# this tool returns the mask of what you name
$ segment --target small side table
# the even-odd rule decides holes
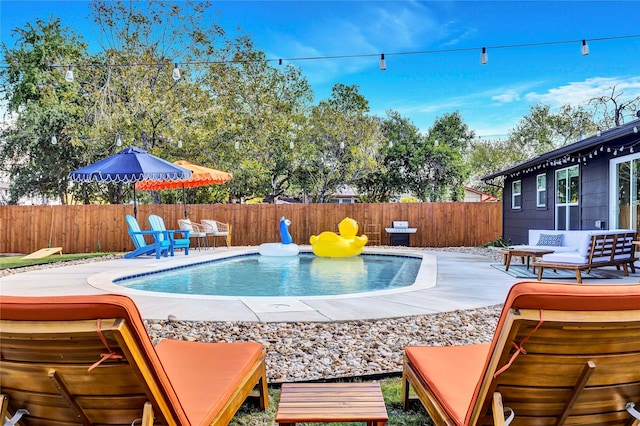
[[[545,254],[549,254],[555,252],[552,250],[545,249],[525,248],[507,248],[497,252],[504,255],[505,271],[508,271],[513,256],[518,256],[522,258],[523,265],[526,258],[526,268],[529,269],[531,259],[535,262],[536,258],[541,257]],[[535,266],[532,270],[532,272],[535,272]]]
[[[279,403],[275,420],[277,424],[289,426],[301,422],[366,422],[368,426],[384,426],[388,420],[388,416],[379,383],[369,382],[371,383],[286,383],[282,385]]]

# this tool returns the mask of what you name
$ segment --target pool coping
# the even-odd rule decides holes
[[[170,261],[147,265],[143,267],[139,266],[94,274],[87,278],[88,284],[98,289],[121,294],[172,298],[179,297],[187,299],[230,300],[246,300],[255,302],[259,299],[268,298],[270,302],[284,305],[293,299],[303,300],[357,298],[378,296],[430,288],[436,285],[437,268],[436,255],[408,250],[398,250],[379,248],[366,248],[362,253],[369,255],[382,255],[404,257],[421,258],[421,264],[413,284],[399,288],[337,295],[291,296],[235,296],[184,294],[165,292],[158,292],[134,289],[120,285],[115,281],[134,276],[149,275],[166,270],[173,270],[236,257],[258,254],[258,247],[244,247],[233,250],[213,252],[194,258],[179,257]],[[312,253],[310,246],[300,246],[300,253]],[[282,305],[278,311],[282,311]]]
[[[440,251],[417,248],[388,248],[396,255],[404,252],[426,254],[436,262],[435,285],[427,288],[417,288],[407,291],[360,295],[334,296],[313,296],[305,298],[276,299],[269,297],[259,297],[206,299],[188,298],[178,295],[163,297],[151,294],[129,294],[145,319],[163,319],[172,318],[189,321],[306,322],[358,321],[431,314],[488,307],[502,304],[509,290],[514,283],[527,280],[520,278],[515,278],[491,266],[495,261],[483,256],[453,251]],[[174,257],[158,259],[150,256],[131,259],[98,260],[74,265],[53,265],[30,271],[11,274],[0,278],[0,295],[33,296],[79,295],[112,293],[123,288],[98,288],[89,284],[89,278],[104,273],[121,272],[130,269],[150,270],[158,267],[199,261],[213,255],[217,256],[254,249],[255,247],[234,247],[203,250],[190,250],[188,257],[179,251]],[[633,284],[638,282],[640,268],[626,277],[614,267],[601,268],[620,278],[601,281],[584,280],[583,285],[598,284]],[[376,247],[367,251],[378,251]],[[562,280],[571,283],[576,280]]]

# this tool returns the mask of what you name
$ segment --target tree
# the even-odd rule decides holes
[[[429,135],[422,147],[421,154],[423,163],[414,163],[414,172],[408,182],[408,186],[412,193],[424,201],[460,201],[464,198],[463,185],[469,175],[469,171],[464,160],[469,145],[474,136],[474,132],[469,129],[458,111],[436,118],[434,124],[429,130]]]
[[[271,202],[288,191],[294,179],[293,173],[301,147],[300,129],[304,128],[312,94],[310,87],[298,68],[288,65],[276,68],[269,65],[263,52],[256,51],[248,37],[242,37],[233,45],[229,44],[224,50],[229,61],[223,64],[211,64],[204,82],[209,89],[209,96],[213,111],[205,122],[205,127],[217,143],[216,148],[222,152],[233,167],[234,177],[230,184],[232,195],[237,198],[266,196],[266,202]]]
[[[385,119],[380,120],[380,129],[384,143],[381,147],[378,159],[378,168],[360,178],[358,186],[362,201],[375,202],[388,202],[391,197],[408,191],[407,177],[411,172],[414,155],[420,153],[424,140],[418,129],[408,118],[401,116],[399,112],[389,110]]]
[[[591,118],[591,114],[580,107],[573,107],[569,105],[563,105],[558,113],[552,113],[549,106],[540,104],[530,107],[529,113],[521,119],[505,140],[476,140],[471,143],[469,153],[466,159],[471,171],[470,182],[476,189],[498,196],[500,191],[496,186],[490,186],[482,183],[481,178],[533,158],[538,155],[580,140],[582,135],[594,133],[597,129]]]
[[[2,96],[7,105],[8,112],[16,115],[15,122],[2,131],[2,148],[0,152],[0,160],[13,182],[11,189],[12,203],[16,203],[19,198],[25,195],[34,195],[59,198],[63,203],[67,203],[68,173],[79,166],[82,154],[76,144],[91,123],[84,113],[86,105],[84,99],[76,97],[71,83],[65,82],[63,64],[80,60],[87,56],[86,46],[74,32],[62,26],[59,19],[52,18],[48,21],[39,20],[20,29],[15,29],[12,34],[16,37],[15,47],[10,49],[3,43],[2,48],[8,67],[1,70]]]
[[[312,202],[325,203],[334,194],[347,185],[355,185],[361,177],[375,169],[377,153],[382,142],[376,119],[366,114],[369,110],[368,102],[364,96],[359,93],[357,85],[348,86],[337,83],[332,89],[332,94],[330,98],[313,107],[301,152],[300,165],[296,172],[300,185],[311,198]]]
[[[640,95],[630,99],[623,99],[624,92],[620,92],[616,93],[617,85],[614,85],[608,89],[611,93],[589,99],[588,104],[594,106],[594,116],[601,116],[598,123],[600,127],[606,129],[619,126],[625,122],[625,118],[630,117],[634,117],[637,111],[640,111]]]

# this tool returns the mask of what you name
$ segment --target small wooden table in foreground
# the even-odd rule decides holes
[[[388,416],[379,383],[286,383],[282,385],[279,403],[275,420],[280,425],[294,425],[299,422],[366,422],[368,426],[384,426],[388,420]]]
[[[525,262],[526,257],[526,268],[529,269],[532,257],[535,262],[535,259],[541,257],[545,254],[549,254],[555,252],[552,250],[545,249],[525,248],[521,249],[517,248],[507,248],[497,252],[504,255],[505,271],[508,271],[513,256],[518,256],[522,258],[523,265]]]

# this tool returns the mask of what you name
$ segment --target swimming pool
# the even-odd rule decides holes
[[[340,295],[402,288],[413,285],[423,260],[418,257],[392,255],[368,254],[344,258],[322,258],[309,253],[302,253],[298,256],[286,257],[269,257],[256,254],[248,254],[213,260],[206,262],[132,276],[124,276],[113,281],[120,286],[137,290],[168,293],[225,296],[311,296]]]

